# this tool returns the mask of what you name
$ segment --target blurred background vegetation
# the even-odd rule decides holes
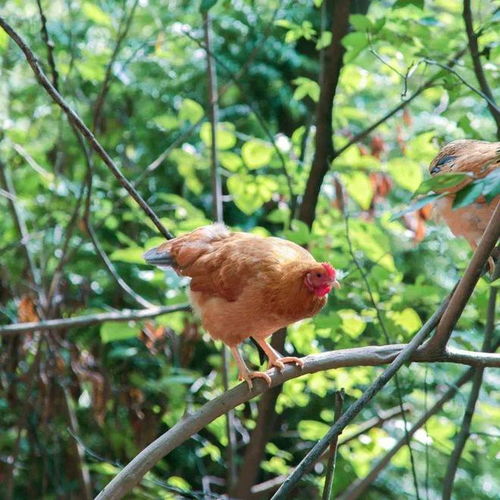
[[[297,216],[313,157],[321,52],[331,41],[331,2],[239,0],[202,3],[210,10],[219,94],[218,150],[223,182],[224,220],[229,226],[258,233],[278,235],[307,246],[318,260],[331,262],[343,271],[342,286],[319,316],[289,327],[284,350],[304,355],[342,348],[407,342],[441,302],[469,261],[470,248],[441,225],[429,221],[428,207],[390,219],[409,202],[441,144],[461,137],[494,140],[496,128],[484,100],[458,78],[476,86],[459,2],[413,0],[351,1],[350,31],[341,41],[346,50],[333,112],[334,148],[338,149],[432,79],[414,100],[334,159],[322,187],[312,228]],[[210,340],[191,312],[180,311],[143,321],[101,324],[0,337],[0,497],[5,498],[91,498],[140,450],[177,421],[223,391],[221,345]],[[37,82],[17,46],[0,30],[0,263],[0,324],[187,303],[185,281],[144,264],[141,253],[162,240],[149,220],[75,132]],[[0,14],[24,36],[58,89],[89,126],[169,230],[178,234],[211,222],[210,141],[204,23],[199,3],[179,0],[3,0]],[[292,380],[279,389],[262,462],[254,465],[257,484],[289,472],[333,421],[333,392],[344,387],[347,404],[358,398],[382,368],[356,367],[319,373]],[[228,491],[227,434],[221,417],[158,464],[130,498],[215,498]],[[495,461],[500,410],[493,394],[499,376],[487,369],[468,442],[457,472],[454,498],[494,499],[500,489]],[[412,449],[421,497],[437,499],[469,389],[467,385],[412,438]],[[361,477],[404,436],[401,414],[340,447],[334,487],[337,493]],[[459,365],[415,364],[401,371],[399,381],[404,402],[410,405],[410,425],[467,369]],[[415,498],[409,450],[404,446],[363,495],[363,499]],[[493,86],[498,81],[498,5],[485,0],[472,3],[485,73]],[[452,344],[477,351],[482,343],[489,284],[482,278],[453,335]],[[240,478],[248,472],[242,459],[258,414],[257,402],[251,401],[235,409],[236,464]],[[347,430],[400,403],[393,381]],[[301,484],[296,498],[319,498],[324,480],[324,464],[319,463]],[[364,271],[380,314],[379,318],[346,240],[346,219],[339,208],[345,201],[354,254]],[[12,199],[27,230],[23,239],[12,213]],[[258,354],[250,343],[244,353],[257,366]],[[448,65],[460,53],[453,72],[435,64]],[[236,366],[230,365],[230,386],[236,383]],[[340,200],[335,186],[344,185],[346,199]],[[380,318],[390,335],[387,340],[382,333]],[[33,264],[27,265],[25,245]]]

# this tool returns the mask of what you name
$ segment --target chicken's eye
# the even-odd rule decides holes
[[[316,273],[316,277],[319,278],[321,278],[322,274],[320,273]]]

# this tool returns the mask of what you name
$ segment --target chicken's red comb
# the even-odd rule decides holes
[[[322,263],[322,265],[330,278],[333,279],[335,278],[336,274],[336,272],[334,268],[328,263]]]

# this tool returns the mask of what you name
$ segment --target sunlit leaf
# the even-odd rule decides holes
[[[256,169],[268,165],[271,159],[273,151],[272,146],[264,142],[255,140],[250,140],[243,144],[241,152],[246,165],[251,169]]]
[[[137,337],[140,331],[140,327],[133,322],[128,323],[124,322],[106,322],[101,325],[100,332],[101,341],[104,343],[112,342],[113,341],[124,340],[132,338]]]
[[[98,24],[109,27],[112,26],[112,21],[111,17],[98,6],[93,3],[89,2],[84,2],[81,8],[82,11],[86,17],[95,23]]]
[[[217,125],[217,148],[223,150],[232,148],[236,143],[235,127],[233,123],[227,122],[222,122]],[[211,147],[211,141],[212,135],[211,124],[207,122],[202,124],[200,131],[200,136],[202,140],[207,147]]]

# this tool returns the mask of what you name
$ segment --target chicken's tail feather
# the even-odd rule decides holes
[[[147,263],[158,266],[163,266],[167,267],[175,265],[175,261],[172,256],[169,252],[165,250],[161,250],[161,245],[160,247],[156,247],[149,250],[143,255],[144,258]]]

